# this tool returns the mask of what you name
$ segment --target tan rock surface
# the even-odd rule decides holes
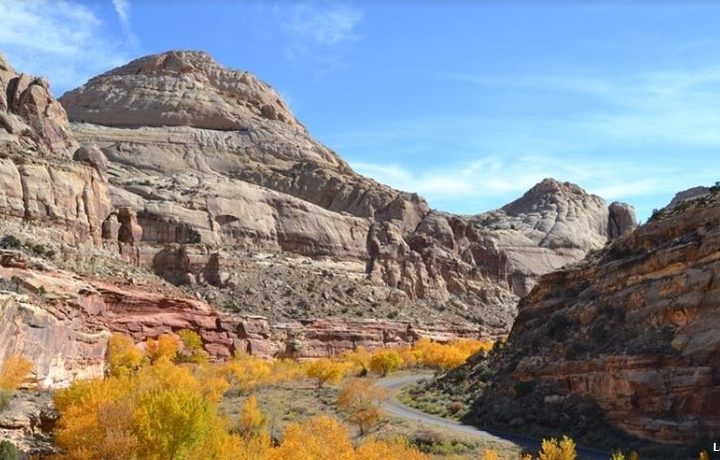
[[[349,258],[365,263],[372,283],[403,292],[412,301],[441,305],[450,302],[462,304],[475,318],[492,309],[505,329],[512,323],[516,298],[529,292],[538,276],[582,258],[588,250],[601,248],[608,239],[609,213],[604,201],[573,185],[549,180],[541,182],[522,198],[499,210],[471,217],[455,216],[431,211],[423,199],[414,194],[397,191],[355,173],[333,151],[315,141],[290,112],[274,90],[246,72],[223,68],[205,53],[176,51],[145,57],[97,77],[60,98],[73,121],[73,130],[83,144],[97,144],[108,157],[113,204],[134,209],[143,232],[144,261],[176,283],[194,284],[200,277],[198,269],[179,274],[159,244],[203,245],[277,251],[315,257]],[[633,226],[627,219],[612,225]],[[185,253],[199,253],[197,247]]]
[[[52,98],[46,80],[16,73],[0,56],[0,93],[4,94],[0,102],[0,207],[0,216],[7,218],[19,218],[42,225],[54,226],[62,230],[65,241],[75,244],[86,241],[92,244],[100,244],[102,222],[110,212],[111,206],[107,192],[108,180],[101,169],[93,168],[71,160],[72,154],[78,146],[70,130],[64,108]],[[101,152],[95,151],[95,162],[104,160]]]
[[[51,388],[67,386],[73,379],[99,377],[104,373],[107,341],[113,331],[129,335],[139,344],[159,335],[189,329],[199,332],[205,349],[213,359],[226,359],[241,351],[267,357],[311,358],[336,355],[361,345],[371,349],[412,343],[423,336],[445,341],[455,337],[494,338],[493,328],[463,324],[424,324],[418,321],[403,321],[326,318],[271,324],[262,316],[232,314],[219,311],[202,301],[188,298],[176,289],[152,285],[127,285],[118,280],[112,282],[85,278],[21,257],[0,257],[6,266],[0,266],[0,278],[16,283],[0,293],[0,363],[13,354],[20,354],[32,360],[35,366],[33,380],[41,387]]]

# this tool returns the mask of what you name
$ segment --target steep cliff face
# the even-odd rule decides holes
[[[87,155],[72,157],[79,145],[72,135],[64,109],[50,94],[46,80],[15,72],[0,55],[0,216],[6,219],[22,220],[40,225],[53,227],[61,240],[73,245],[82,243],[99,244],[101,239],[101,224],[110,211],[111,206],[107,190],[108,185],[107,178],[101,169],[86,162]]]
[[[408,303],[424,303],[468,312],[465,317],[482,318],[489,311],[498,330],[509,327],[513,317],[516,298],[529,292],[537,276],[582,258],[588,250],[600,248],[608,239],[635,225],[629,214],[613,221],[603,200],[573,185],[546,179],[517,202],[497,211],[469,218],[431,211],[423,198],[382,185],[353,172],[334,152],[314,140],[270,87],[246,72],[223,68],[205,53],[174,51],[145,57],[97,77],[60,98],[70,115],[74,132],[83,144],[97,144],[110,160],[109,171],[113,204],[133,210],[142,229],[143,262],[176,283],[190,284],[207,278],[208,271],[225,273],[217,298],[235,299],[254,286],[244,285],[243,278],[230,279],[238,262],[230,247],[364,262],[371,282],[384,290],[382,301],[400,291]],[[181,273],[161,261],[177,260],[166,247],[181,244],[187,271]]]
[[[580,397],[595,405],[611,425],[631,435],[658,442],[690,444],[704,438],[713,439],[720,434],[720,339],[720,318],[720,191],[713,187],[697,197],[681,200],[656,214],[651,221],[580,263],[542,277],[538,285],[519,305],[519,313],[505,349],[492,363],[497,374],[492,385],[478,403],[474,413],[474,419],[510,425],[512,417],[521,417],[528,426],[541,422],[550,427],[552,420],[570,430],[583,431],[581,420],[561,420],[560,414]]]

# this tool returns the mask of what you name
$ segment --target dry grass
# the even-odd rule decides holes
[[[520,448],[508,443],[500,443],[492,441],[485,441],[469,435],[464,435],[442,428],[428,427],[422,424],[404,419],[385,415],[379,424],[374,427],[363,438],[355,425],[346,424],[354,441],[358,442],[367,437],[386,438],[403,437],[424,444],[423,449],[435,458],[442,459],[472,459],[481,458],[485,450],[490,449],[498,450],[501,459],[519,459]],[[343,414],[338,411],[335,405],[339,386],[330,386],[319,389],[311,379],[300,379],[258,389],[254,394],[261,408],[272,428],[274,437],[278,438],[288,424],[305,420],[319,414],[330,415],[344,421]],[[247,395],[227,395],[221,405],[221,410],[236,423]]]

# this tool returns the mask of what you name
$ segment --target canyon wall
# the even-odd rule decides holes
[[[633,436],[658,442],[691,444],[704,438],[713,439],[720,434],[720,336],[717,332],[720,320],[720,190],[713,188],[698,196],[674,200],[671,206],[656,213],[650,221],[582,262],[542,277],[536,287],[519,305],[519,313],[504,351],[494,358],[492,365],[496,375],[490,388],[476,405],[471,419],[511,425],[511,418],[520,416],[528,426],[540,422],[550,428],[552,420],[572,431],[584,424],[576,420],[561,421],[560,413],[573,413],[569,407],[581,398],[598,408],[597,418],[606,419],[611,426]]]

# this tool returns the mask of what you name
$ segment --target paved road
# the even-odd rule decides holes
[[[425,425],[438,427],[490,441],[505,442],[511,442],[533,451],[538,451],[540,447],[540,440],[494,430],[484,431],[472,426],[463,424],[459,422],[423,412],[417,409],[404,405],[393,396],[383,404],[383,409],[388,413],[398,417],[414,421]],[[415,374],[405,376],[384,378],[379,380],[378,385],[391,390],[398,390],[405,386],[427,378],[431,378],[433,374]],[[609,453],[593,449],[578,448],[578,460],[607,460],[611,457]]]

